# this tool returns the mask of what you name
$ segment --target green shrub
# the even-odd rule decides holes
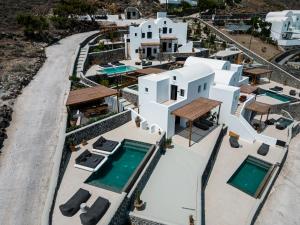
[[[34,15],[29,13],[20,13],[22,14],[18,14],[16,18],[18,24],[22,25],[24,28],[24,32],[25,36],[29,37],[33,37],[36,36],[36,32],[39,35],[43,33],[43,31],[47,30],[49,27],[49,23],[46,17]]]

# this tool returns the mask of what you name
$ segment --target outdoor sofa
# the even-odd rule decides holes
[[[66,203],[59,206],[59,208],[61,212],[64,216],[66,216],[70,217],[76,214],[80,208],[80,206],[83,202],[84,203],[90,198],[91,194],[86,190],[80,188]]]
[[[107,154],[107,155],[111,155],[117,150],[120,145],[120,143],[119,142],[106,139],[105,138],[101,136],[93,145],[93,151],[100,153]]]
[[[196,127],[203,130],[208,130],[209,128],[209,126],[205,124],[200,122],[201,121],[194,121],[194,123],[193,123],[195,127]]]
[[[283,88],[278,86],[274,86],[273,88],[268,88],[271,90],[277,92],[279,92],[283,90]]]
[[[80,214],[80,219],[82,224],[85,225],[96,225],[104,215],[109,207],[110,206],[110,202],[106,199],[101,197],[98,197],[96,201],[93,204],[87,211],[88,212]]]
[[[107,161],[108,157],[103,155],[94,154],[87,150],[86,149],[83,153],[78,156],[75,160],[75,167],[78,168],[86,170],[91,172],[95,172],[96,171]]]

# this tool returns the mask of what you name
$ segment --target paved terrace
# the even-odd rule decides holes
[[[60,142],[63,141],[65,125],[64,117],[66,118],[64,102],[70,82],[68,78],[78,44],[86,38],[96,32],[91,32],[74,35],[66,38],[53,45],[46,48],[46,53],[47,59],[31,83],[24,89],[22,94],[18,97],[14,107],[13,119],[8,130],[8,138],[4,144],[3,152],[0,157],[0,225],[40,225],[44,207],[48,191],[55,158],[55,153],[62,147]]]
[[[188,139],[181,133],[177,134],[172,138],[174,147],[171,149],[167,149],[165,154],[160,159],[141,195],[141,199],[147,204],[143,211],[134,210],[131,215],[150,220],[165,223],[163,224],[181,225],[189,223],[189,216],[192,215],[195,220],[196,224],[198,224],[197,218],[201,220],[201,177],[212,151],[222,126],[218,126],[204,137],[200,138],[201,134],[197,133],[200,129],[193,127],[193,140],[198,140],[192,142],[192,146],[188,148]]]
[[[92,173],[85,170],[79,169],[74,167],[75,159],[86,149],[92,152],[92,145],[100,136],[93,139],[89,140],[87,146],[79,146],[80,150],[72,153],[71,157],[58,192],[54,209],[53,218],[53,225],[77,225],[81,224],[79,216],[81,212],[80,211],[72,217],[66,217],[62,215],[59,209],[59,205],[64,203],[80,188],[87,190],[91,193],[91,197],[87,202],[87,206],[91,206],[99,196],[106,198],[111,202],[111,204],[108,210],[102,219],[99,221],[98,225],[108,224],[118,207],[126,195],[123,193],[118,193],[83,183]],[[102,135],[103,136],[108,139],[119,141],[122,141],[124,138],[148,143],[155,144],[160,138],[158,134],[149,134],[149,132],[141,129],[136,128],[135,122],[129,122],[117,128]]]
[[[261,144],[260,142],[250,143],[239,140],[242,147],[237,149],[231,147],[229,143],[229,135],[225,136],[207,186],[205,196],[206,194],[206,225],[249,225],[253,215],[262,199],[263,198],[257,199],[226,183],[245,159],[250,155],[268,162],[274,164],[282,161],[284,155],[286,150],[284,148],[270,147],[269,153],[265,156],[258,155],[257,150]],[[266,190],[264,190],[263,197],[266,192]]]

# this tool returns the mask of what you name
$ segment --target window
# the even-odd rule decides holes
[[[146,86],[145,91],[146,92],[148,92],[148,88]]]
[[[202,89],[206,90],[207,88],[207,83],[204,83],[204,88]]]
[[[147,38],[150,39],[152,38],[152,32],[147,32]]]
[[[145,38],[145,33],[142,33],[142,38]]]
[[[137,50],[136,48],[135,53],[138,53],[138,49]]]
[[[137,36],[137,33],[135,33],[135,36]]]
[[[145,53],[145,49],[143,47],[142,51],[144,55]]]
[[[167,27],[163,27],[163,34],[166,34],[167,32]]]
[[[173,76],[173,80],[176,80],[176,76]]]
[[[151,28],[151,25],[148,25],[148,28]]]
[[[136,12],[132,12],[132,16],[136,16]]]
[[[169,33],[172,33],[172,28],[169,28]]]
[[[155,55],[157,53],[157,49],[155,48],[153,50]]]
[[[184,97],[184,89],[180,89],[180,96]]]
[[[169,43],[168,46],[168,48],[172,48],[172,43]]]
[[[199,85],[198,88],[198,93],[202,92],[201,91],[201,85]]]
[[[166,21],[164,21],[164,24],[166,24]]]

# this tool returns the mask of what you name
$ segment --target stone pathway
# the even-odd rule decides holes
[[[0,156],[0,225],[40,225],[53,167],[53,158],[57,148],[60,133],[63,133],[65,112],[64,102],[66,98],[69,85],[68,77],[74,54],[80,41],[94,33],[93,31],[88,33],[78,34],[66,38],[46,49],[47,60],[34,79],[23,91],[16,101],[14,108],[13,118],[11,125],[8,129],[8,138],[4,143],[3,153]]]

